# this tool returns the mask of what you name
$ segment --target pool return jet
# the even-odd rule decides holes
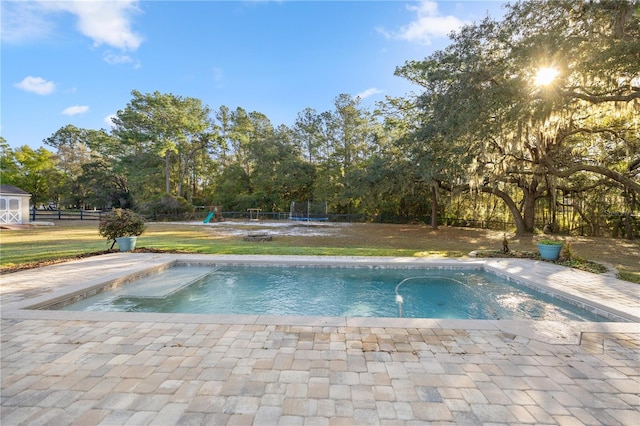
[[[395,288],[395,301],[398,306],[398,315],[401,319],[403,316],[403,306],[404,300],[403,296],[399,294],[398,290],[400,286],[404,284],[406,282],[411,280],[420,279],[439,278],[439,277],[417,276],[415,277],[411,277],[403,279]]]
[[[403,318],[403,306],[404,300],[403,296],[399,294],[399,288],[406,282],[412,280],[422,279],[427,280],[439,279],[448,280],[455,282],[464,286],[472,290],[477,296],[477,291],[470,286],[466,283],[456,279],[450,277],[440,276],[416,276],[406,278],[399,282],[395,288],[395,301],[398,306],[398,314],[399,318]],[[497,314],[491,309],[492,315],[497,319],[499,319]]]

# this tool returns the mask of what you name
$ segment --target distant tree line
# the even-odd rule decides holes
[[[112,130],[81,129],[68,124],[42,142],[53,150],[25,146],[12,150],[4,139],[0,140],[2,183],[17,185],[33,194],[35,204],[55,201],[66,207],[130,207],[146,213],[178,213],[193,210],[193,206],[221,205],[226,211],[242,211],[248,208],[287,212],[291,201],[327,201],[329,212],[411,218],[438,224],[453,218],[512,222],[520,235],[545,225],[558,231],[637,238],[640,184],[640,2],[605,0],[599,2],[527,1],[510,5],[502,22],[487,18],[451,34],[451,45],[420,61],[410,61],[398,67],[395,74],[416,84],[417,93],[400,98],[388,98],[373,110],[362,107],[359,99],[345,93],[337,96],[330,111],[319,112],[308,107],[299,113],[294,125],[274,127],[265,114],[221,106],[215,111],[198,99],[157,92],[147,94],[134,90],[130,102],[116,114]],[[550,74],[548,81],[536,81],[541,69]]]

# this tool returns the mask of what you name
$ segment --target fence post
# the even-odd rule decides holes
[[[58,209],[58,220],[61,220],[61,211],[62,210]]]

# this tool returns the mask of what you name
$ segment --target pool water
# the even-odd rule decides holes
[[[179,266],[144,278],[121,287],[115,291],[99,294],[63,308],[67,310],[176,313],[306,316],[434,318],[519,320],[526,319],[561,321],[605,321],[602,317],[549,296],[515,284],[488,272],[477,270],[439,270],[376,268],[280,267],[221,266],[216,268]]]

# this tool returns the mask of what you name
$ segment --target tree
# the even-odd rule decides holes
[[[416,199],[421,199],[423,205],[425,197],[431,198],[431,227],[437,229],[440,208],[439,203],[439,195],[444,182],[462,182],[465,178],[465,166],[470,160],[467,145],[458,140],[451,140],[443,137],[440,133],[440,123],[436,121],[430,109],[423,109],[415,107],[423,101],[419,98],[397,99],[388,99],[384,106],[385,127],[394,129],[394,156],[397,160],[395,176],[403,176],[403,183],[400,187],[405,198],[400,202],[412,212],[405,210],[405,215],[423,215]]]
[[[165,193],[181,196],[185,180],[199,152],[205,151],[216,141],[215,132],[210,116],[210,108],[202,104],[201,100],[194,98],[184,98],[170,94],[162,94],[157,91],[151,94],[143,94],[136,90],[132,92],[133,98],[123,110],[117,112],[117,118],[113,120],[116,126],[113,133],[125,144],[135,146],[137,151],[147,150],[164,159],[165,169]],[[175,172],[173,172],[172,163],[175,163]],[[174,176],[175,185],[172,185],[172,176]]]
[[[249,156],[252,166],[251,180],[254,193],[258,196],[256,200],[258,207],[275,211],[288,211],[291,201],[311,200],[315,170],[315,166],[302,158],[299,148],[292,140],[293,136],[291,130],[285,126],[281,126],[276,129],[268,128],[252,142]]]
[[[65,176],[62,183],[63,187],[60,188],[62,201],[66,204],[80,208],[83,208],[91,197],[90,189],[86,184],[86,178],[83,174],[83,168],[97,159],[97,155],[93,153],[90,147],[92,138],[96,135],[104,131],[98,131],[78,128],[72,125],[67,125],[58,130],[48,138],[44,139],[43,143],[57,149],[56,156],[58,169]]]
[[[320,114],[322,137],[318,138],[326,144],[322,149],[326,152],[326,158],[319,166],[314,194],[316,199],[329,201],[333,208],[339,212],[354,213],[360,202],[357,192],[352,190],[353,179],[359,174],[358,169],[362,167],[365,159],[368,155],[368,149],[372,146],[375,133],[375,124],[370,112],[359,107],[360,100],[347,94],[342,94],[334,99],[335,109]]]
[[[236,162],[242,165],[247,175],[251,175],[251,168],[248,157],[251,145],[254,141],[252,139],[256,131],[261,131],[255,128],[256,122],[265,119],[268,121],[265,116],[257,117],[255,112],[250,114],[242,108],[238,107],[235,111],[232,112],[230,117],[231,121],[231,126],[227,136],[230,143],[230,148],[231,154]],[[270,122],[263,127],[271,127]]]
[[[2,184],[15,185],[19,175],[19,167],[15,158],[15,155],[12,149],[3,137],[0,137],[0,181]]]
[[[16,163],[18,169],[15,177],[14,184],[32,195],[31,202],[35,205],[55,200],[58,201],[61,195],[60,187],[64,177],[57,167],[57,163],[54,154],[44,148],[40,148],[35,150],[26,145],[16,149],[14,154]]]
[[[236,162],[234,162],[224,167],[216,181],[213,200],[215,204],[224,206],[230,210],[237,210],[241,211],[254,206],[246,202],[247,196],[250,192],[250,180],[244,168]]]
[[[397,73],[422,86],[424,90],[417,104],[430,118],[431,127],[426,133],[448,144],[464,146],[473,158],[464,165],[468,183],[463,187],[496,195],[504,201],[515,219],[518,233],[531,232],[535,224],[536,201],[550,194],[553,199],[558,184],[578,174],[599,175],[615,181],[624,191],[640,192],[637,168],[628,167],[638,162],[637,142],[639,85],[634,83],[640,74],[640,27],[634,2],[617,1],[579,4],[557,1],[518,3],[511,7],[503,23],[486,19],[479,24],[469,25],[453,35],[451,45],[422,61],[406,63]],[[534,77],[541,68],[558,69],[558,77],[547,87],[535,86]],[[514,200],[509,190],[511,186],[520,188],[521,200]],[[621,164],[619,152],[632,153],[629,163]]]
[[[322,160],[321,151],[321,147],[325,144],[322,129],[322,118],[313,108],[305,108],[302,112],[298,113],[295,123],[292,130],[294,135],[296,145],[305,158],[310,163],[316,164]]]
[[[227,106],[222,105],[215,114],[215,116],[219,123],[220,142],[219,147],[219,157],[223,166],[228,164],[230,160],[229,156],[230,146],[231,145],[230,136],[232,121],[231,111]]]
[[[100,159],[93,162],[83,165],[83,178],[84,184],[88,190],[86,198],[86,203],[103,209],[110,208],[122,208],[131,209],[134,205],[134,201],[129,186],[128,180],[125,175],[117,172],[111,162]]]
[[[67,125],[58,130],[48,138],[44,139],[43,143],[56,149],[57,153],[58,165],[63,173],[67,175],[72,179],[76,179],[82,174],[82,166],[92,161],[92,154],[88,143],[89,136],[94,130],[81,129],[71,125]]]

